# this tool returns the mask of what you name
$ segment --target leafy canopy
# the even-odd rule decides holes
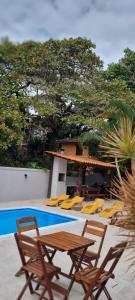
[[[135,92],[135,51],[132,50],[128,48],[127,47],[124,51],[124,57],[120,59],[118,63],[114,63],[110,64],[107,71],[108,79],[110,80],[119,79],[117,80],[122,80],[126,82],[127,86],[131,91]]]
[[[108,80],[107,74],[103,70],[103,63],[99,57],[94,53],[95,44],[85,38],[79,38],[73,39],[73,38],[61,40],[49,40],[43,43],[30,41],[19,44],[14,44],[7,39],[0,42],[0,74],[1,78],[0,85],[0,106],[1,110],[0,119],[0,150],[6,149],[12,152],[16,148],[17,150],[17,145],[26,144],[31,151],[26,156],[26,160],[33,155],[40,155],[43,150],[43,145],[40,153],[38,144],[46,144],[49,148],[55,147],[55,140],[58,138],[81,135],[83,126],[90,127],[98,123],[98,126],[102,128],[101,123],[105,126],[109,123],[104,123],[104,118],[114,120],[119,107],[109,107],[112,100],[131,105],[134,107],[135,100],[135,96],[127,87],[126,83],[121,80],[116,79],[112,81]],[[32,152],[32,144],[34,148]]]

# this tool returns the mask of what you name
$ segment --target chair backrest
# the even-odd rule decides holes
[[[120,244],[110,248],[105,258],[100,267],[99,269],[98,267],[98,273],[97,271],[96,276],[94,276],[94,272],[92,275],[90,279],[91,279],[91,283],[90,286],[87,291],[87,297],[83,298],[85,299],[89,299],[88,298],[91,294],[95,288],[99,286],[99,290],[97,292],[96,297],[98,297],[93,299],[97,299],[99,296],[102,290],[110,278],[114,278],[114,276],[113,272],[125,248],[125,243],[122,244],[124,245]],[[109,262],[109,266],[106,271],[106,268]],[[85,275],[83,277],[85,280]],[[112,298],[107,298],[110,299]],[[87,277],[87,274],[86,275]]]
[[[39,231],[37,223],[36,217],[23,217],[23,218],[16,220],[16,224],[18,232],[19,235],[23,233],[21,232],[31,231],[29,230],[34,230],[36,231],[36,235],[39,236]]]
[[[23,266],[27,264],[29,262],[33,262],[31,261],[37,259],[40,261],[43,272],[46,273],[46,268],[44,263],[44,259],[42,253],[41,245],[39,241],[34,240],[33,238],[26,235],[22,234],[15,233],[14,235],[18,248],[20,256],[22,263]],[[30,260],[28,260],[28,258],[29,256]]]
[[[86,220],[82,233],[82,237],[83,236],[87,233],[93,235],[94,235],[100,238],[99,246],[97,254],[97,255],[99,259],[101,251],[103,244],[107,228],[107,225],[104,224],[100,222],[92,220]]]
[[[97,282],[100,278],[102,274],[102,276],[101,280],[108,280],[109,278],[113,278],[114,276],[113,272],[118,262],[124,251],[125,249],[126,243],[127,242],[116,245],[115,247],[111,247],[108,252],[100,267],[96,277],[95,278],[95,282]],[[106,269],[106,268],[109,263],[109,267]],[[103,276],[104,274],[104,278]],[[106,274],[105,272],[106,271]]]

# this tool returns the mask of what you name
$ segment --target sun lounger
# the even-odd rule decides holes
[[[101,217],[106,218],[110,218],[114,217],[117,212],[123,211],[124,207],[124,203],[121,201],[116,201],[112,206],[111,208],[105,208],[104,211],[103,209],[99,215]]]
[[[102,208],[104,204],[104,199],[96,198],[95,201],[94,201],[91,203],[87,205],[83,208],[81,212],[85,214],[93,214],[102,209]]]
[[[48,206],[57,206],[58,205],[63,201],[67,200],[69,197],[70,196],[66,194],[62,194],[60,195],[56,198],[51,198],[47,203]]]
[[[75,196],[74,198],[66,200],[60,205],[60,208],[65,209],[70,209],[74,208],[75,205],[80,204],[83,202],[84,198],[84,197]]]

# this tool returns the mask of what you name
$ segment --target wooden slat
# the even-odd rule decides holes
[[[93,235],[95,235],[99,237],[103,237],[104,233],[103,231],[98,230],[94,228],[88,227],[85,228],[85,233],[89,233]]]
[[[27,265],[23,266],[23,269],[32,273],[35,274],[40,277],[41,276],[43,275],[43,270],[41,269],[41,265],[39,265],[35,263],[36,261],[35,262],[26,264]]]
[[[91,220],[87,220],[87,225],[89,225],[103,229],[107,226],[102,223],[97,221]]]
[[[18,228],[18,233],[21,234],[21,233],[26,231],[35,230],[36,234],[39,235],[39,231],[36,219],[35,217],[30,217],[30,216],[28,217],[24,217],[20,219],[16,220],[17,230]]]
[[[35,224],[30,224],[28,225],[20,226],[18,232],[19,230],[19,233],[31,230],[35,230],[36,229]]]
[[[21,241],[27,243],[31,243],[29,244],[37,246],[37,242],[31,237],[26,235],[21,234],[23,235],[19,236],[21,235],[17,235],[18,237],[18,241]]]
[[[78,272],[75,276],[76,280],[80,280],[86,283],[88,283],[94,279],[99,269],[95,268],[89,269],[91,268],[87,268],[83,270]]]
[[[38,237],[38,240],[47,245],[61,251],[71,251],[75,250],[80,249],[87,246],[93,245],[95,241],[91,239],[90,239],[80,236],[67,232],[57,232],[57,233],[46,235]]]
[[[22,241],[19,241],[19,245],[21,248],[24,254],[25,253],[26,253],[30,255],[31,256],[33,254],[37,254],[38,256],[39,252],[37,248],[37,247],[30,245],[27,244]]]
[[[34,219],[35,221],[35,217],[29,217],[31,216],[28,217],[24,217],[20,219],[17,220],[17,223],[20,224],[27,222],[33,222]]]
[[[34,260],[36,261],[32,261],[28,262],[24,267],[23,265],[23,269],[24,269],[41,277],[43,275],[43,271],[42,264],[40,260]],[[49,263],[44,262],[46,270],[47,275],[49,275],[55,272],[61,271],[60,270],[60,268],[54,266],[49,264]]]
[[[99,268],[95,268],[89,269],[91,268],[87,268],[83,270],[78,272],[75,276],[76,280],[81,281],[85,283],[90,284],[92,281],[96,276],[100,269]],[[96,284],[96,285],[99,284],[103,283],[105,281],[113,276],[113,275],[105,271],[103,271],[103,272],[100,276]]]

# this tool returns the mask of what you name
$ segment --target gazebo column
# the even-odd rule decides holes
[[[82,169],[82,185],[85,185],[86,175],[86,165],[84,165]]]
[[[82,164],[79,165],[78,178],[78,182],[77,191],[76,191],[79,196],[81,195],[81,187],[83,183],[84,185],[85,175],[85,169],[84,169]]]
[[[67,160],[61,158],[55,157],[54,158],[53,165],[52,176],[51,193],[51,198],[56,197],[61,194],[66,193],[67,185],[66,187],[66,182],[67,164]]]

